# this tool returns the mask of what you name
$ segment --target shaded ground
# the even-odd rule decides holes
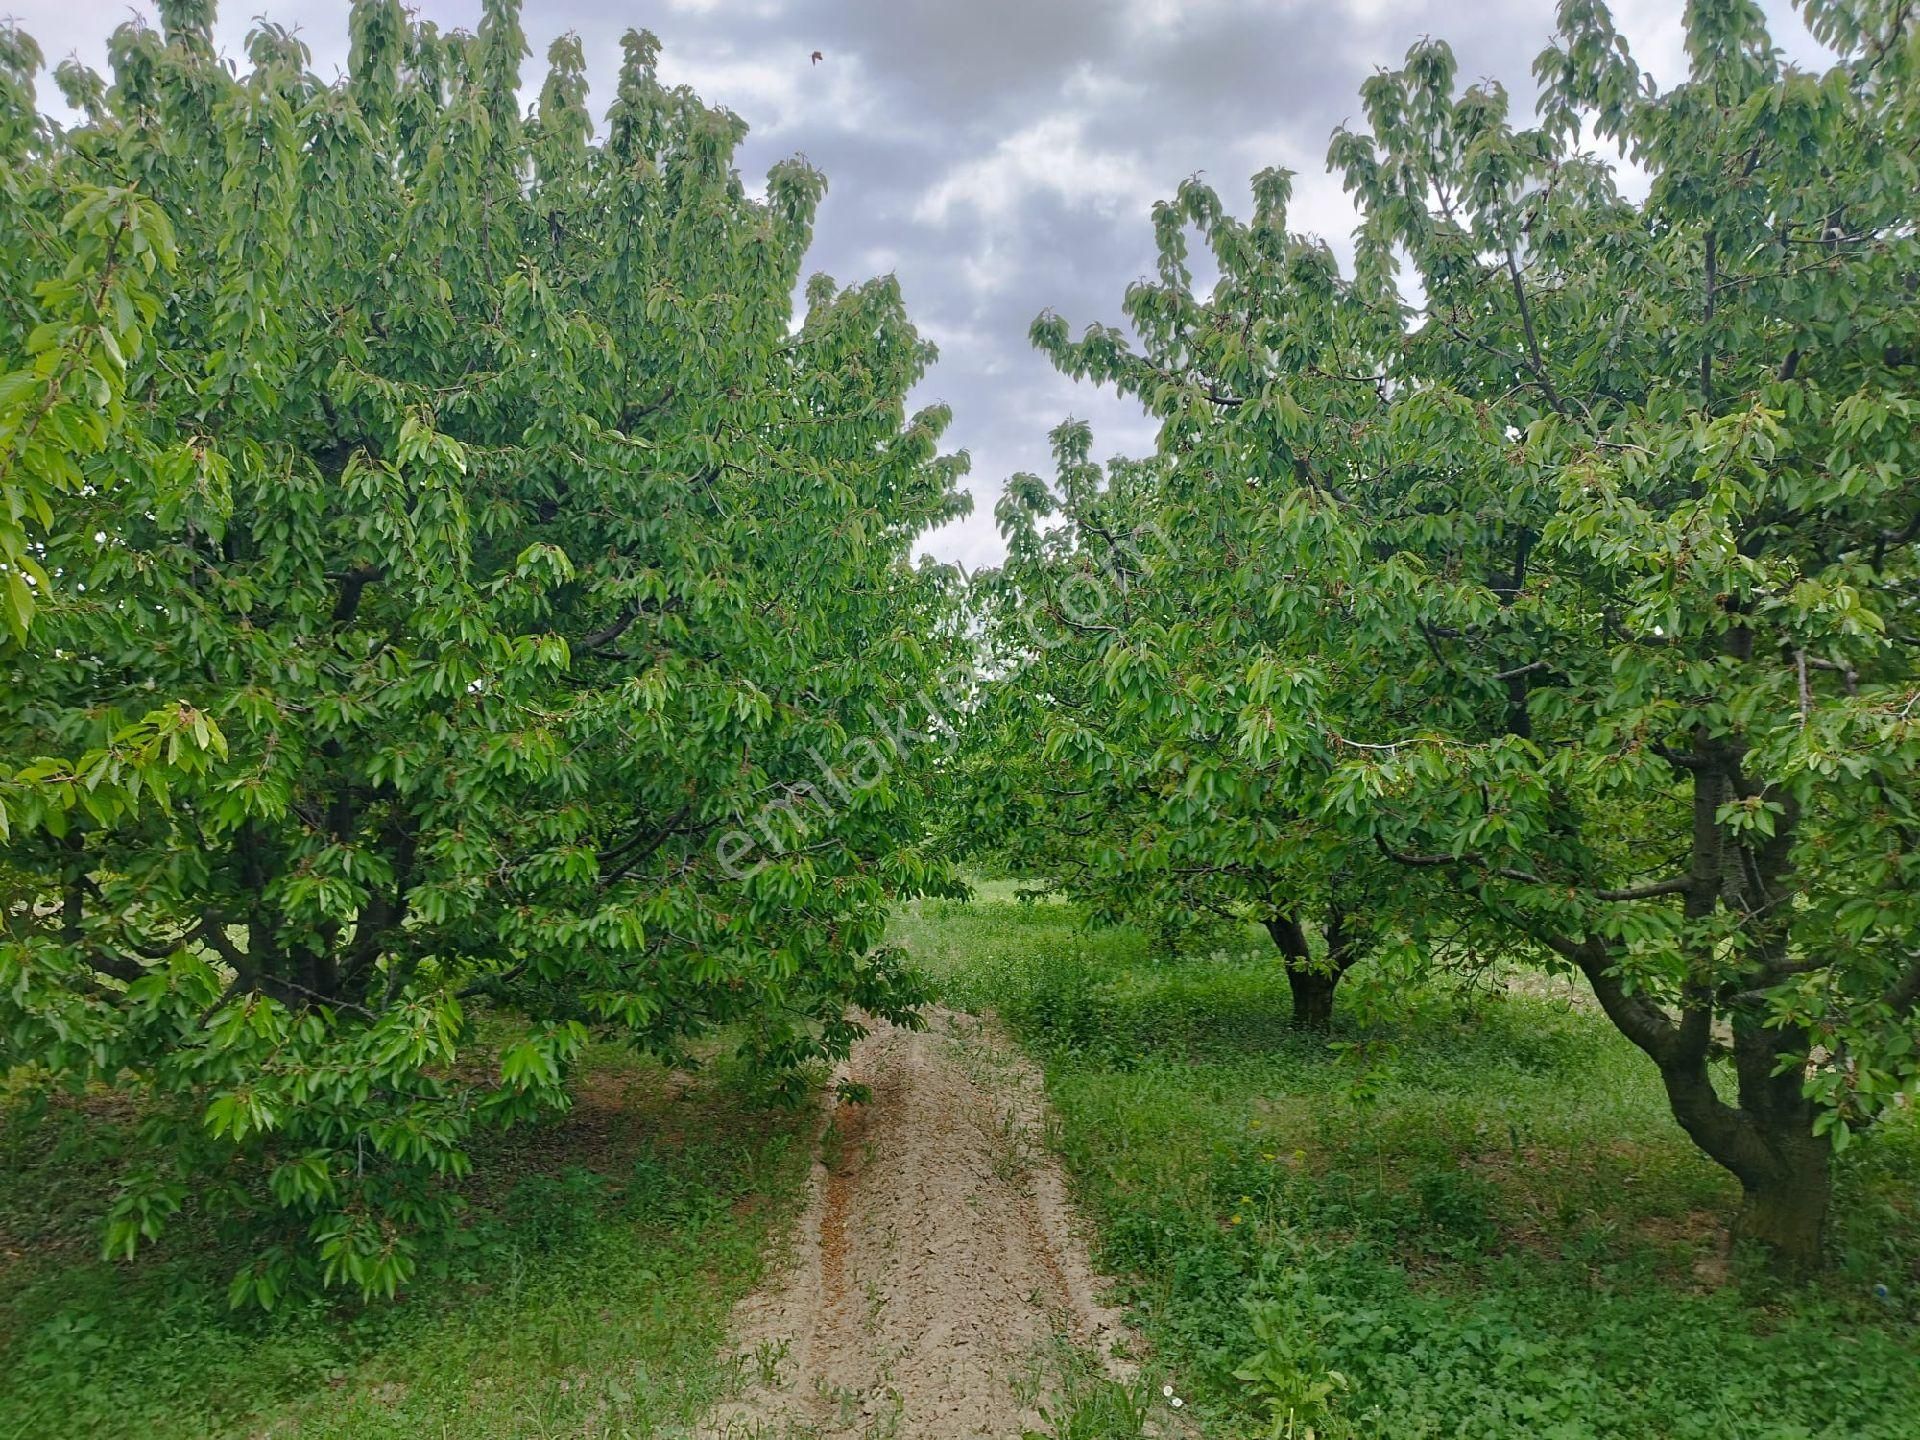
[[[122,1167],[141,1158],[137,1108],[120,1095],[53,1095],[38,1115],[0,1073],[0,1440],[370,1440],[685,1437],[736,1380],[725,1349],[731,1306],[761,1278],[767,1242],[801,1206],[813,1139],[806,1116],[766,1110],[747,1078],[722,1061],[694,1074],[671,1071],[613,1044],[593,1045],[582,1065],[571,1112],[475,1139],[473,1172],[460,1189],[470,1208],[458,1237],[426,1251],[418,1280],[395,1303],[361,1307],[348,1295],[286,1306],[270,1315],[228,1308],[227,1280],[248,1252],[248,1233],[192,1206],[155,1246],[130,1263],[99,1260],[99,1217]]]
[[[1739,1187],[1696,1150],[1673,1119],[1653,1066],[1564,985],[1473,984],[1368,966],[1344,982],[1331,1036],[1290,1034],[1288,985],[1263,935],[1207,953],[1167,954],[1136,930],[1090,928],[1072,905],[1017,903],[985,893],[978,903],[927,901],[901,907],[891,932],[961,1006],[990,1008],[1046,1068],[1050,1138],[1157,1368],[1150,1394],[1158,1420],[1163,1379],[1185,1400],[1181,1416],[1210,1435],[1316,1434],[1323,1440],[1555,1435],[1590,1440],[1913,1440],[1920,1432],[1920,1114],[1895,1115],[1836,1162],[1829,1272],[1807,1287],[1783,1287],[1725,1247]]]
[[[1041,1107],[1036,1076],[976,1019],[937,1011],[926,1034],[882,1025],[855,1049],[843,1075],[872,1091],[867,1103],[837,1103],[824,1133],[809,1202],[782,1277],[742,1305],[735,1319],[745,1392],[711,1416],[704,1434],[716,1440],[811,1436],[1009,1439],[1044,1424],[1066,1374],[1090,1365],[1123,1380],[1131,1371],[1114,1353],[1120,1315],[1102,1305],[1086,1250],[1073,1231],[1061,1172],[1039,1142]]]

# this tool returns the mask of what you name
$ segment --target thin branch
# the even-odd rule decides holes
[[[1542,660],[1535,660],[1524,665],[1495,674],[1492,679],[1497,682],[1504,682],[1516,679],[1532,673],[1550,668],[1549,662]]]
[[[1521,318],[1530,361],[1530,368],[1548,402],[1555,411],[1564,415],[1566,408],[1545,367],[1519,265],[1513,248],[1510,244],[1506,251],[1506,265]]]
[[[1400,749],[1425,743],[1440,743],[1432,737],[1424,736],[1416,736],[1403,741],[1371,743],[1348,739],[1330,728],[1322,726],[1323,731],[1336,745],[1376,752],[1394,752]]]
[[[1683,893],[1689,889],[1692,881],[1690,876],[1682,875],[1627,888],[1593,892],[1596,898],[1608,901],[1633,901]]]
[[[1713,364],[1715,359],[1712,335],[1718,279],[1717,234],[1710,227],[1705,234],[1704,258],[1705,284],[1702,351],[1700,363],[1701,387],[1704,407],[1711,409],[1714,400]]]
[[[1912,1011],[1920,1001],[1920,958],[1916,958],[1915,962],[1908,972],[1889,989],[1882,998],[1882,1002],[1897,1015],[1904,1015]]]

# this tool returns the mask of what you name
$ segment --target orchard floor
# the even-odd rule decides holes
[[[610,1044],[592,1046],[570,1111],[477,1145],[459,1245],[429,1255],[397,1303],[364,1306],[338,1297],[287,1303],[270,1315],[228,1309],[227,1282],[245,1252],[216,1224],[189,1211],[156,1247],[129,1264],[99,1260],[100,1220],[120,1164],[140,1157],[131,1114],[106,1096],[54,1097],[43,1107],[26,1103],[29,1076],[0,1078],[0,1440],[685,1440],[712,1406],[740,1384],[726,1342],[732,1304],[761,1278],[768,1249],[803,1204],[812,1131],[807,1114],[766,1110],[724,1065],[693,1074],[671,1071]]]
[[[1139,1434],[1138,1371],[1114,1350],[1122,1335],[1118,1313],[1106,1308],[1069,1211],[1063,1175],[1041,1142],[1042,1103],[1036,1074],[976,1018],[935,1010],[920,1034],[884,1024],[856,1047],[839,1078],[861,1090],[834,1105],[822,1137],[806,1210],[792,1238],[780,1281],[740,1307],[734,1342],[749,1389],[710,1418],[705,1434],[716,1440],[774,1437],[922,1437],[926,1440],[999,1440],[1049,1430]],[[1121,1417],[1132,1421],[1122,1432],[1105,1427]]]
[[[1225,929],[1168,957],[1135,931],[1090,929],[1069,904],[1022,902],[1000,881],[966,904],[933,900],[902,907],[892,933],[941,984],[949,1006],[995,1015],[1045,1077],[1047,1136],[1094,1238],[1094,1263],[1114,1278],[1148,1376],[1149,1426],[1174,1419],[1163,1385],[1183,1400],[1178,1420],[1220,1440],[1311,1436],[1326,1440],[1911,1440],[1920,1435],[1920,1119],[1909,1109],[1849,1148],[1837,1163],[1828,1273],[1808,1287],[1784,1287],[1725,1243],[1738,1188],[1689,1144],[1668,1113],[1653,1068],[1574,991],[1536,976],[1484,974],[1473,982],[1356,971],[1342,986],[1332,1035],[1292,1032],[1287,987],[1263,934]]]
[[[972,901],[905,905],[892,934],[941,985],[946,1005],[919,1034],[884,1027],[862,1042],[813,1111],[767,1112],[725,1065],[674,1073],[604,1043],[592,1047],[573,1112],[490,1141],[476,1153],[463,1246],[435,1256],[395,1306],[309,1300],[266,1316],[226,1308],[237,1241],[193,1215],[131,1266],[98,1260],[99,1223],[116,1169],[139,1156],[134,1115],[102,1095],[28,1104],[30,1078],[0,1076],[0,1439],[675,1440],[1254,1440],[1519,1440],[1915,1440],[1920,1424],[1920,1125],[1909,1112],[1839,1162],[1830,1274],[1808,1288],[1782,1289],[1723,1246],[1735,1189],[1673,1126],[1649,1066],[1573,993],[1557,985],[1414,983],[1360,971],[1344,984],[1332,1036],[1295,1035],[1284,980],[1261,937],[1222,932],[1203,953],[1161,956],[1137,932],[1089,929],[1070,905],[1019,902],[1002,882]]]

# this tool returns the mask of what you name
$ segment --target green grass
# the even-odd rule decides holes
[[[611,1047],[596,1047],[571,1114],[494,1140],[477,1154],[464,1244],[438,1255],[395,1306],[316,1300],[270,1316],[229,1311],[224,1290],[236,1258],[222,1236],[189,1226],[131,1265],[99,1262],[97,1222],[111,1161],[129,1144],[129,1117],[97,1100],[56,1103],[37,1118],[15,1104],[0,1117],[0,1440],[249,1436],[393,1439],[679,1436],[733,1380],[722,1340],[731,1303],[758,1277],[771,1222],[789,1212],[805,1181],[804,1117],[760,1111],[725,1074],[702,1079],[690,1094],[658,1067]]]
[[[1839,1171],[1832,1274],[1810,1289],[1783,1290],[1721,1248],[1738,1189],[1687,1142],[1667,1113],[1653,1069],[1598,1016],[1564,996],[1351,978],[1330,1040],[1290,1033],[1287,988],[1263,940],[1208,958],[1160,959],[1131,931],[1088,932],[1070,905],[1016,903],[1013,883],[997,882],[972,905],[924,901],[898,915],[894,930],[962,1006],[995,1008],[1044,1064],[1058,1125],[1056,1141],[1099,1232],[1101,1264],[1118,1277],[1153,1350],[1208,1435],[1555,1437],[1907,1440],[1920,1434],[1920,1129],[1911,1116],[1849,1152]]]
[[[1014,882],[995,882],[971,906],[928,901],[902,911],[894,930],[960,1005],[997,1009],[1045,1066],[1061,1151],[1151,1351],[1149,1389],[1105,1383],[1082,1355],[1036,1363],[1034,1385],[1055,1392],[1046,1433],[1060,1440],[1137,1436],[1147,1407],[1167,1434],[1166,1379],[1204,1435],[1574,1437],[1908,1440],[1920,1433],[1920,1127],[1911,1118],[1850,1151],[1840,1170],[1832,1274],[1809,1290],[1784,1291],[1718,1253],[1735,1190],[1674,1128],[1646,1062],[1595,1015],[1553,996],[1352,980],[1332,1042],[1290,1033],[1286,987],[1264,942],[1210,958],[1161,959],[1132,931],[1088,932],[1070,905],[1017,903]],[[599,1437],[680,1435],[734,1380],[722,1341],[731,1303],[758,1277],[771,1227],[798,1199],[806,1161],[802,1117],[764,1113],[722,1072],[693,1087],[621,1051],[597,1046],[574,1113],[494,1141],[477,1156],[466,1244],[440,1255],[397,1306],[312,1301],[268,1317],[226,1308],[231,1238],[188,1224],[131,1266],[98,1261],[98,1217],[134,1117],[99,1097],[55,1102],[39,1115],[0,1095],[0,1440],[82,1437]]]

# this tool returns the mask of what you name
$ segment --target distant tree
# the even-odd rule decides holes
[[[1785,68],[1752,3],[1698,0],[1686,8],[1689,77],[1663,93],[1636,67],[1601,4],[1566,0],[1556,42],[1540,57],[1541,123],[1516,129],[1497,85],[1458,90],[1449,49],[1424,42],[1362,89],[1368,131],[1336,133],[1330,157],[1361,209],[1350,274],[1322,242],[1286,231],[1287,175],[1257,176],[1252,223],[1236,222],[1194,181],[1157,212],[1161,271],[1128,292],[1125,310],[1139,341],[1101,326],[1072,341],[1062,320],[1043,315],[1034,335],[1067,372],[1109,382],[1160,417],[1166,549],[1191,556],[1194,620],[1214,652],[1209,732],[1231,731],[1240,767],[1261,760],[1281,824],[1310,813],[1333,854],[1373,853],[1444,892],[1459,921],[1585,976],[1605,1013],[1656,1065],[1680,1125],[1745,1187],[1736,1230],[1795,1271],[1819,1262],[1833,1155],[1920,1080],[1920,823],[1915,794],[1920,755],[1920,304],[1920,86],[1920,10],[1877,0],[1803,7],[1839,62],[1823,76]],[[1175,704],[1194,640],[1118,620],[1077,703],[1088,713]],[[1628,153],[1648,178],[1644,200],[1623,195],[1612,166],[1578,146],[1582,124]],[[1221,279],[1202,295],[1184,259],[1189,226],[1209,243]],[[1433,902],[1411,890],[1403,919]]]
[[[1298,1029],[1327,1029],[1339,980],[1381,940],[1382,884],[1404,879],[1370,844],[1357,851],[1324,826],[1260,744],[1245,744],[1237,724],[1239,674],[1258,639],[1259,617],[1224,598],[1247,559],[1237,549],[1229,512],[1184,495],[1180,466],[1118,461],[1104,468],[1090,459],[1091,435],[1086,425],[1068,421],[1053,432],[1058,477],[1052,485],[1025,474],[1009,483],[998,514],[1010,550],[1004,564],[975,582],[989,677],[971,717],[958,797],[965,832],[1026,874],[1044,877],[1106,920],[1128,920],[1172,937],[1222,921],[1262,925],[1281,954]],[[1184,503],[1200,504],[1207,516],[1179,513]]]
[[[799,324],[791,306],[824,180],[797,160],[776,166],[755,200],[730,165],[743,123],[656,79],[654,38],[631,32],[602,142],[593,142],[579,41],[557,40],[536,106],[521,115],[518,5],[487,0],[477,34],[441,34],[388,0],[355,3],[348,77],[323,84],[291,32],[260,21],[237,76],[211,46],[212,4],[162,0],[163,34],[126,24],[111,39],[112,81],[67,65],[58,78],[83,123],[63,133],[34,113],[32,42],[0,29],[0,587],[9,597],[0,655],[0,875],[0,1063],[136,1093],[163,1159],[124,1178],[106,1245],[128,1255],[186,1203],[284,1214],[287,1234],[235,1280],[235,1299],[268,1302],[307,1275],[390,1295],[412,1271],[414,1234],[446,1218],[469,1132],[565,1104],[569,1066],[595,1026],[669,1058],[724,1024],[772,1078],[851,1043],[850,1007],[909,1020],[921,986],[880,939],[889,897],[941,887],[945,862],[923,850],[919,807],[936,758],[908,748],[823,800],[820,778],[936,674],[954,577],[908,564],[915,536],[961,511],[958,461],[937,456],[944,411],[907,416],[903,398],[931,361],[889,279],[843,291],[816,276]],[[529,1019],[491,1068],[473,1063],[473,1000],[488,994]]]

